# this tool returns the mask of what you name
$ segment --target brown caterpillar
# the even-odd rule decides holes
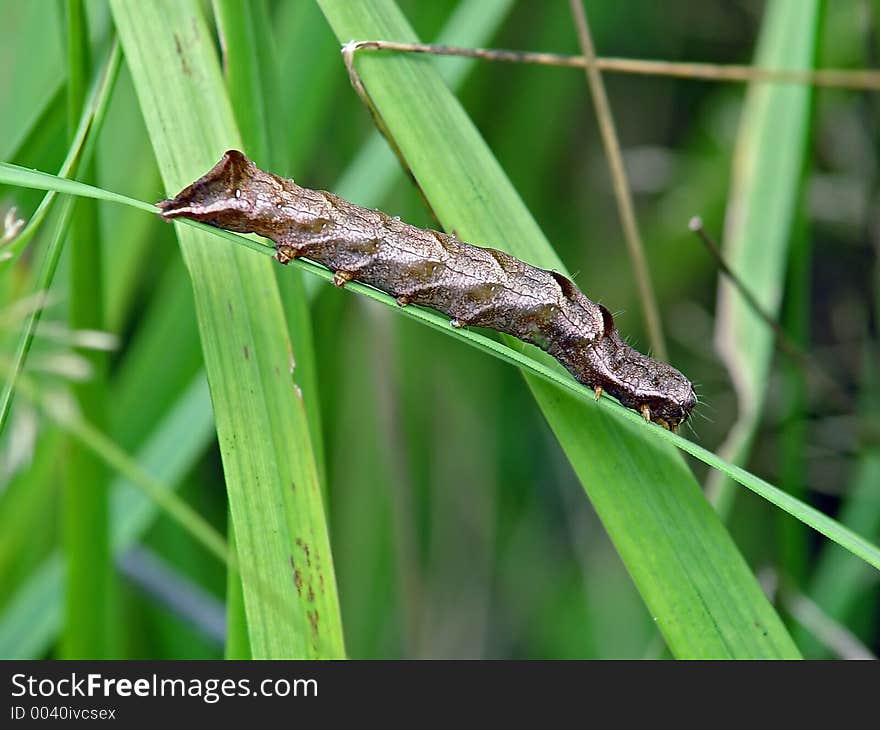
[[[442,232],[417,228],[380,212],[356,206],[329,192],[302,188],[292,181],[260,170],[241,152],[230,149],[208,173],[181,191],[175,198],[157,203],[165,219],[185,217],[235,232],[256,233],[275,241],[276,259],[283,264],[300,256],[319,263],[332,270],[337,287],[355,279],[394,296],[400,305],[417,304],[450,315],[453,328],[471,325],[496,329],[542,348],[558,360],[579,382],[594,389],[598,398],[604,390],[651,421],[674,429],[688,417],[697,400],[691,383],[677,369],[637,352],[620,338],[610,312],[581,293],[571,280],[558,273],[536,268],[503,252],[468,244]]]

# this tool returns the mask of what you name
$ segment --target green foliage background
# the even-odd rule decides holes
[[[167,225],[135,208],[79,201],[70,211],[56,200],[21,255],[0,263],[5,363],[9,371],[27,319],[25,309],[55,249],[61,257],[0,445],[0,655],[201,658],[225,656],[476,657],[592,658],[798,655],[851,656],[878,649],[876,547],[855,547],[838,523],[813,533],[817,521],[795,506],[799,520],[676,452],[651,428],[569,395],[468,345],[356,294],[270,263],[205,231]],[[763,477],[875,544],[880,536],[880,453],[876,418],[877,248],[877,98],[867,92],[728,84],[605,74],[673,362],[698,383],[702,403],[688,438]],[[118,37],[124,60],[69,176],[142,200],[156,201],[208,169],[226,146],[241,146],[263,167],[424,226],[436,225],[347,82],[338,41],[381,32],[449,43],[577,53],[577,41],[567,4],[477,0],[392,2],[125,2],[20,3],[0,1],[0,160],[56,173],[76,142],[77,123]],[[467,240],[510,249],[532,262],[570,270],[585,293],[609,307],[635,346],[648,349],[588,90],[580,71],[365,54],[357,62],[365,83],[442,223]],[[878,56],[875,2],[702,2],[585,2],[600,55],[794,67],[870,68]],[[734,266],[791,333],[819,358],[854,404],[843,410],[772,348],[772,338],[747,312],[726,308],[716,327],[717,270],[686,226],[696,213],[724,243]],[[83,359],[66,326],[112,332],[118,343],[74,388]],[[0,213],[12,205],[29,220],[44,195],[19,183],[0,187]],[[230,537],[235,524],[237,561],[217,560],[218,532]],[[695,487],[712,480],[726,529]],[[475,130],[433,74],[436,67],[455,91]],[[58,414],[63,398],[73,398],[84,419]],[[477,130],[500,166],[484,156]]]

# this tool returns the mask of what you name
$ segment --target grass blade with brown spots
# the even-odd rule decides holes
[[[236,537],[252,653],[257,658],[338,658],[344,653],[334,574],[319,485],[303,400],[298,392],[286,322],[270,262],[242,251],[219,247],[208,237],[190,227],[177,227],[181,250],[192,280],[198,321]],[[173,194],[212,164],[224,149],[241,144],[212,40],[196,2],[168,2],[145,3],[117,0],[111,7],[167,191]]]

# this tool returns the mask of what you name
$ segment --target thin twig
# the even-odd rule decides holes
[[[443,227],[427,196],[419,183],[406,158],[371,97],[355,67],[354,61],[355,53],[363,48],[359,42],[351,41],[342,46],[341,51],[351,85],[371,115],[377,129],[386,140],[399,162],[405,173],[410,179],[420,196],[428,211],[439,227]]]
[[[741,83],[750,82],[801,84],[823,87],[876,91],[880,90],[880,72],[872,70],[820,69],[816,70],[768,69],[745,65],[677,62],[611,57],[596,57],[592,65],[604,72]],[[355,50],[372,50],[420,53],[434,55],[471,57],[493,62],[519,63],[572,68],[588,68],[589,64],[583,55],[571,55],[520,51],[501,49],[472,48],[443,45],[372,40],[351,41]]]
[[[814,377],[827,391],[835,401],[837,406],[846,412],[853,408],[853,402],[849,395],[809,352],[805,350],[795,341],[788,334],[778,321],[764,309],[755,296],[742,280],[728,265],[718,245],[705,230],[701,217],[695,216],[689,221],[689,229],[696,234],[715,261],[721,273],[727,277],[752,310],[771,330],[781,351]]]
[[[586,60],[585,73],[594,101],[600,132],[608,159],[616,201],[639,295],[649,340],[655,356],[662,360],[668,359],[658,307],[645,257],[643,244],[637,224],[632,197],[610,106],[600,72],[594,63],[596,56],[582,0],[570,0],[571,11],[577,27],[579,41],[583,55]]]

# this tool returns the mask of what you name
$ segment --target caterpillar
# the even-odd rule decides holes
[[[477,326],[504,332],[543,349],[559,361],[577,381],[593,389],[597,398],[606,391],[626,407],[639,411],[645,419],[674,430],[687,419],[697,400],[691,382],[674,367],[637,352],[620,337],[610,311],[586,297],[570,279],[556,272],[537,268],[501,251],[465,243],[453,235],[413,226],[378,211],[359,207],[331,193],[299,187],[294,181],[261,170],[240,151],[230,149],[211,170],[172,198],[156,203],[164,219],[183,217],[235,232],[254,233],[274,241],[276,260],[283,264],[302,256],[334,271],[333,283],[341,287],[354,279],[394,296],[400,306],[420,305],[448,315],[452,327]]]

